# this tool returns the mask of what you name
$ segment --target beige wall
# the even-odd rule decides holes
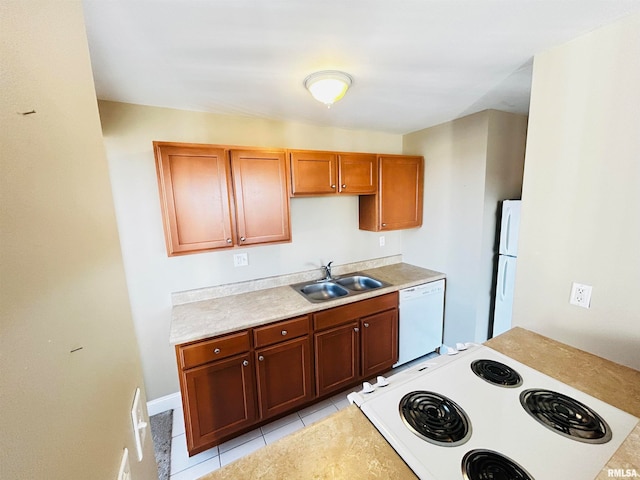
[[[91,72],[80,1],[5,2],[0,3],[0,57],[2,61],[2,87],[0,94],[1,175],[0,202],[2,228],[0,244],[1,309],[0,442],[0,476],[4,479],[115,479],[125,445],[130,451],[133,479],[157,478],[151,442],[147,440],[143,462],[137,463],[129,411],[136,386],[142,386],[142,376],[129,305]],[[19,113],[33,110],[37,113],[24,116]]]
[[[498,245],[496,238],[499,220],[498,207],[499,202],[506,199],[521,199],[525,153],[527,122],[526,116],[491,110],[489,114],[486,168],[484,182],[484,200],[482,237],[480,253],[480,267],[481,271],[477,296],[476,325],[476,340],[484,340],[489,332],[489,322],[493,314],[491,310],[496,268]],[[486,275],[491,270],[491,276]]]
[[[402,136],[375,132],[350,130],[244,117],[236,117],[110,102],[99,102],[100,110],[134,321],[140,348],[147,391],[151,400],[179,391],[173,346],[168,343],[171,314],[171,293],[179,291],[315,269],[332,259],[336,265],[402,253],[401,232],[387,232],[385,248],[379,246],[379,234],[358,230],[358,196],[297,198],[291,200],[292,243],[239,249],[248,254],[249,266],[238,268],[233,267],[233,257],[237,249],[167,258],[164,240],[152,144],[153,140],[310,149],[401,153]]]
[[[635,15],[541,54],[535,58],[523,193],[523,206],[514,310],[514,323],[640,370],[640,305],[638,301],[640,280],[640,15]],[[591,309],[586,309],[568,304],[572,281],[593,286]]]
[[[425,156],[425,172],[424,225],[422,229],[403,232],[403,257],[408,262],[445,272],[447,276],[447,286],[445,316],[445,343],[451,344],[460,341],[483,341],[487,339],[495,251],[493,247],[496,230],[496,214],[499,200],[520,197],[526,126],[526,117],[493,110],[488,110],[406,135],[403,142],[405,153],[419,154]]]

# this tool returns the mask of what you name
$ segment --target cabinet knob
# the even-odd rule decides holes
[[[232,243],[232,239],[231,238],[227,238],[226,241],[227,244],[231,244]]]
[[[346,184],[343,184],[342,187],[343,189],[347,187]]]
[[[368,328],[369,327],[369,323],[366,322],[363,324],[365,328]]]
[[[258,358],[258,359],[260,362],[264,361],[264,356],[260,355]]]
[[[359,332],[359,328],[357,327],[355,327],[354,330],[356,333]]]
[[[382,227],[386,227],[388,225],[386,223],[382,223],[381,225]]]
[[[242,363],[243,366],[246,367],[250,364],[249,363],[247,360],[244,360]]]
[[[282,330],[281,333],[282,336],[286,336],[288,332],[286,331],[288,330]]]
[[[245,237],[240,237],[240,240],[244,242],[246,239]]]
[[[214,351],[215,354],[219,354],[221,350],[219,348],[215,348]]]
[[[335,189],[336,187],[335,183],[334,185],[333,183],[331,186],[332,189]]]

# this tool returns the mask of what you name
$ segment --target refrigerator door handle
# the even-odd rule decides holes
[[[509,252],[511,251],[510,241],[511,235],[511,222],[512,212],[510,208],[507,212],[506,229],[505,243],[506,251]]]
[[[501,302],[505,300],[507,285],[508,276],[507,274],[508,266],[508,262],[504,262],[503,266],[502,279],[502,283],[500,291],[500,296]]]

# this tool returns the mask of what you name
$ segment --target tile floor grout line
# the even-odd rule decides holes
[[[270,434],[278,430],[298,421],[302,423],[302,429],[309,426],[305,424],[304,419],[314,415],[321,411],[332,406],[335,410],[327,413],[320,418],[313,421],[310,425],[348,406],[348,402],[344,404],[347,394],[354,390],[349,388],[349,390],[335,394],[335,395],[315,404],[315,406],[326,403],[323,407],[315,409],[303,416],[300,412],[307,410],[309,407],[299,410],[295,412],[297,419],[294,419],[268,432]],[[257,428],[260,434],[253,438],[239,444],[228,450],[221,452],[219,446],[211,448],[217,448],[217,454],[202,460],[181,470],[171,473],[171,477],[188,471],[193,468],[194,469],[199,465],[203,463],[217,458],[218,460],[217,465],[219,466],[210,471],[214,471],[225,466],[222,463],[222,453],[227,454],[237,448],[239,448],[248,443],[256,440],[261,437],[264,445],[258,448],[264,448],[264,446],[268,445],[266,435],[262,429],[264,427],[272,423],[287,417],[286,416]],[[201,475],[206,475],[206,473],[199,473],[197,478]],[[173,438],[183,435],[187,433],[182,433]],[[338,403],[343,402],[342,406]],[[182,423],[184,421],[182,417],[181,419]]]

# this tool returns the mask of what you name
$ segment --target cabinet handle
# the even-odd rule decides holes
[[[258,358],[258,359],[260,362],[264,361],[264,356],[260,355]]]
[[[231,238],[227,238],[226,241],[227,244],[231,244],[232,242]]]
[[[243,366],[246,367],[250,364],[249,363],[247,360],[244,360],[242,363]]]
[[[288,332],[286,331],[288,330],[282,330],[281,333],[282,336],[286,336]]]
[[[221,350],[219,348],[215,348],[214,350],[214,354],[219,354]]]
[[[359,332],[359,328],[357,327],[355,327],[354,330],[356,333]]]
[[[246,239],[245,237],[240,237],[240,239],[243,243]]]
[[[336,187],[335,183],[334,185],[333,183],[331,186],[332,189],[335,189]]]
[[[369,323],[364,322],[366,323],[363,324],[365,328],[368,328],[369,327]]]
[[[382,223],[381,225],[382,227],[386,227],[388,225],[386,223]]]
[[[346,184],[343,184],[342,187],[343,189],[347,187]]]

